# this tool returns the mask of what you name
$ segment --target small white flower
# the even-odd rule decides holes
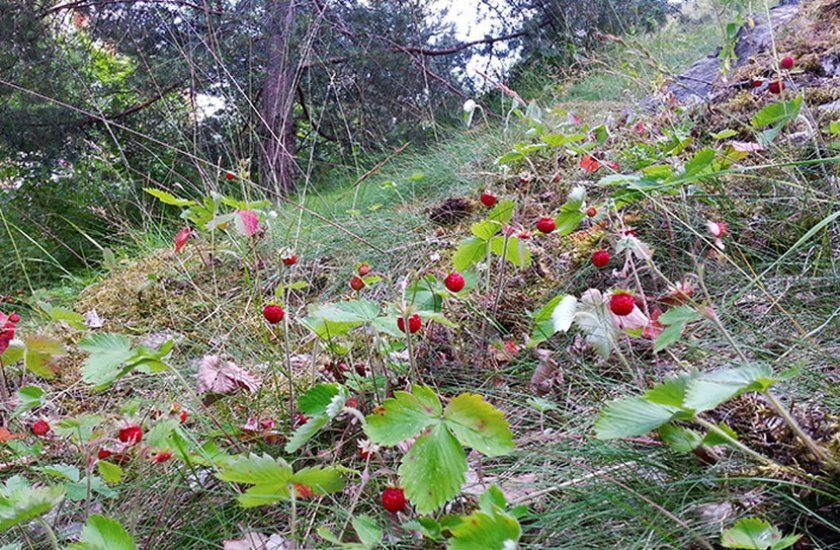
[[[477,105],[475,101],[471,99],[469,99],[463,104],[463,109],[465,113],[471,113],[476,109]]]

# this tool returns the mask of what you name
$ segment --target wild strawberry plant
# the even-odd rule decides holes
[[[469,447],[486,456],[501,456],[513,450],[513,436],[502,414],[479,395],[468,393],[461,394],[452,399],[444,410],[437,395],[427,386],[414,385],[411,392],[395,392],[394,397],[387,399],[366,418],[364,430],[372,442],[390,448],[415,437],[410,450],[403,458],[399,469],[400,481],[409,500],[419,513],[431,513],[459,493],[468,468],[464,446]]]

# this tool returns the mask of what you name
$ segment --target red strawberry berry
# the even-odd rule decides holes
[[[494,195],[485,192],[481,194],[480,200],[485,207],[489,208],[493,207],[496,203],[497,199]]]
[[[169,460],[173,457],[172,453],[167,451],[163,451],[153,455],[152,460],[155,463],[159,464],[165,462]]]
[[[458,292],[462,290],[465,286],[465,279],[460,273],[456,272],[452,272],[444,279],[444,284],[449,291],[454,292]]]
[[[130,425],[126,427],[119,430],[118,436],[119,440],[124,443],[135,444],[141,441],[143,433],[141,427],[137,425]]]
[[[609,263],[610,259],[610,255],[608,251],[601,249],[594,252],[591,258],[591,263],[596,267],[600,269],[604,267]]]
[[[411,334],[413,334],[420,330],[422,325],[422,321],[419,315],[415,313],[409,317],[408,322],[408,327]],[[398,317],[397,322],[398,327],[402,332],[406,333],[405,320],[403,317]]]
[[[775,94],[779,94],[785,89],[785,85],[784,81],[778,80],[780,81],[774,81],[769,84],[768,88],[771,93]]]
[[[228,181],[232,180],[235,178],[235,174],[231,172],[227,171],[229,172],[226,172],[225,176]]]
[[[282,263],[287,266],[292,266],[296,264],[297,263],[297,259],[296,255],[293,254],[286,257],[282,258]]]
[[[780,64],[783,69],[788,70],[792,69],[794,67],[795,63],[795,62],[794,58],[790,56],[787,56],[782,59]]]
[[[406,508],[406,499],[402,488],[386,488],[383,492],[381,498],[383,507],[391,513],[396,513],[402,511]]]
[[[179,416],[180,423],[183,424],[187,422],[188,418],[188,413],[186,410],[182,410]]]
[[[544,234],[548,234],[552,232],[556,229],[556,224],[553,218],[549,217],[543,217],[538,220],[536,227],[537,229]]]
[[[357,268],[358,275],[362,277],[366,276],[370,273],[371,269],[371,267],[366,263],[361,263]]]
[[[15,313],[11,313],[8,318],[9,322],[14,323],[19,323],[21,319],[19,315]]]
[[[633,296],[625,292],[617,292],[612,295],[609,305],[611,312],[618,316],[627,316],[632,312],[635,306],[635,301]]]
[[[285,312],[281,306],[274,304],[269,304],[264,307],[263,314],[264,318],[271,324],[276,324],[282,321],[285,316]]]
[[[763,84],[763,80],[761,79],[753,79],[752,83],[751,84],[753,88],[758,88],[762,86]]]
[[[111,456],[112,452],[106,449],[102,448],[98,451],[97,455],[98,459],[103,460],[107,459]]]
[[[31,429],[32,433],[36,436],[41,437],[47,434],[51,430],[50,425],[46,421],[42,420],[38,420],[32,424]]]
[[[350,279],[349,286],[355,291],[360,291],[365,288],[366,284],[362,278],[358,276],[355,276]]]
[[[596,216],[597,214],[597,209],[593,207],[589,207],[586,212],[586,215],[591,218]]]

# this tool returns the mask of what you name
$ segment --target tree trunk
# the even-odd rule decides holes
[[[262,118],[261,125],[263,129],[263,154],[260,166],[261,183],[267,189],[286,196],[295,190],[297,169],[296,160],[296,134],[293,116],[296,67],[295,57],[291,49],[295,22],[295,0],[267,0],[266,5],[268,21],[266,29],[267,51],[266,78],[263,93]]]

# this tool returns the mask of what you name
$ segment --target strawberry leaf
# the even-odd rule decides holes
[[[749,392],[763,392],[779,380],[773,377],[772,368],[764,364],[753,364],[740,367],[703,374],[688,383],[683,406],[700,412],[712,409],[734,397]]]
[[[491,512],[477,511],[463,518],[459,524],[451,528],[450,533],[454,536],[449,542],[448,547],[453,550],[470,550],[478,548],[489,550],[501,550],[518,547],[517,542],[521,535],[521,528],[517,520],[497,506],[493,506]]]
[[[672,420],[681,411],[677,408],[650,402],[640,397],[621,399],[608,403],[595,422],[596,437],[603,440],[644,435]]]
[[[64,488],[59,486],[41,487],[31,487],[25,479],[19,476],[14,476],[6,480],[5,484],[0,487],[0,533],[16,525],[43,515],[63,500],[65,493]]]
[[[455,270],[460,272],[466,270],[473,265],[485,258],[487,254],[486,241],[476,237],[471,237],[462,241],[458,246],[453,257],[453,266]]]
[[[150,195],[154,196],[156,198],[161,202],[165,204],[180,207],[187,207],[195,205],[197,203],[191,200],[178,198],[167,192],[162,190],[151,188],[144,188],[143,190]]]
[[[70,545],[69,550],[135,550],[136,546],[133,539],[117,521],[98,514],[92,514],[83,529],[80,542]]]
[[[415,435],[422,430],[440,422],[441,405],[439,400],[432,390],[424,386],[414,386],[411,393],[396,391],[394,397],[387,399],[366,418],[365,432],[373,442],[382,445],[393,446]]]
[[[444,411],[444,424],[452,433],[462,445],[470,447],[487,456],[499,456],[509,453],[514,447],[512,434],[502,412],[496,409],[479,395],[468,393],[463,393],[452,399]]]
[[[464,481],[467,468],[466,454],[463,448],[451,433],[441,424],[437,424],[418,438],[401,462],[399,473],[406,495],[420,514],[431,513],[457,495]]]
[[[335,396],[339,394],[340,390],[340,386],[334,383],[330,384],[316,384],[298,399],[298,407],[304,414],[309,416],[323,414]]]
[[[88,337],[80,341],[78,347],[90,354],[84,365],[82,372],[84,381],[100,388],[105,387],[118,378],[122,370],[122,365],[134,357],[131,341],[127,336],[121,334],[107,333],[100,333]]]
[[[490,211],[487,216],[487,220],[490,220],[504,224],[510,223],[515,209],[515,202],[509,199],[504,199],[499,201]],[[496,232],[498,231],[499,227],[497,223],[496,228]]]
[[[329,493],[334,493],[343,490],[345,482],[337,468],[331,468],[312,467],[302,469],[294,474],[290,479],[290,483],[304,485],[312,490],[313,495],[321,495]]]
[[[296,451],[308,441],[325,426],[329,423],[330,419],[326,414],[320,414],[311,417],[302,425],[297,428],[284,447],[284,451],[288,453],[292,453]]]
[[[751,517],[738,520],[733,527],[724,531],[721,538],[721,544],[726,548],[758,550],[780,550],[790,547],[799,539],[801,535],[794,535],[783,537],[781,532],[778,528],[759,518]]]

